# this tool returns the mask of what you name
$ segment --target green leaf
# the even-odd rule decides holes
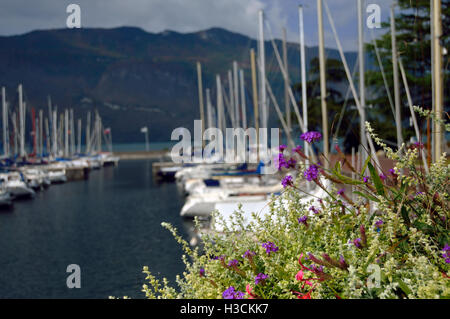
[[[385,195],[384,188],[381,179],[377,173],[373,165],[369,162],[368,161],[367,165],[369,169],[371,177],[375,185],[378,195]]]
[[[341,174],[341,162],[339,161],[337,161],[334,168],[335,173],[340,174]]]
[[[398,279],[396,280],[399,286],[406,295],[410,295],[411,294],[411,290],[409,288],[402,280]]]
[[[410,220],[408,214],[408,212],[405,206],[403,205],[401,208],[401,215],[403,218],[405,222],[405,224],[409,226],[410,224]]]
[[[379,199],[371,195],[363,193],[358,191],[354,191],[353,193],[361,196],[371,201],[378,202],[379,202]]]
[[[370,162],[371,158],[372,157],[368,156],[361,170],[361,177],[364,177],[365,174],[364,174],[367,167]]]
[[[417,221],[415,221],[413,225],[415,227],[421,231],[430,235],[433,235],[434,231],[433,227],[425,223]]]
[[[357,185],[364,184],[364,182],[352,179],[352,178],[339,174],[335,173],[336,178],[337,178],[345,184]]]

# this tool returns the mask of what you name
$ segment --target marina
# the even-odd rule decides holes
[[[182,236],[188,238],[189,223],[182,221],[176,213],[182,206],[182,197],[178,195],[176,184],[159,184],[152,179],[151,160],[120,161],[119,166],[90,171],[89,180],[79,180],[51,186],[45,191],[37,192],[33,200],[25,200],[15,201],[13,210],[3,209],[0,214],[0,269],[0,298],[107,298],[111,296],[121,297],[125,295],[135,298],[142,298],[141,288],[144,277],[142,273],[142,265],[148,265],[155,269],[155,273],[159,278],[166,277],[173,283],[176,275],[183,271],[184,265],[179,257],[182,251],[169,232],[161,227],[161,221],[171,222],[177,228]],[[68,289],[66,285],[67,274],[66,269],[69,264],[79,264],[82,273],[81,289]]]
[[[90,2],[65,6],[67,28],[33,26],[26,34],[0,35],[1,104],[0,121],[0,298],[76,298],[263,299],[448,298],[449,202],[448,79],[448,16],[450,4],[440,0],[423,1],[393,0],[382,5],[361,0],[343,0],[344,4],[323,0],[295,4],[285,1],[228,2],[214,1],[193,10],[191,18],[184,20],[190,8],[181,3],[159,4],[157,10],[166,29],[139,20],[155,3],[140,4],[130,0],[126,11],[112,3],[108,13],[118,10],[139,26],[107,24]],[[211,10],[223,18],[227,7],[240,22],[223,29]],[[210,14],[215,26],[193,32],[200,17]],[[10,4],[12,16],[22,11]],[[89,23],[81,25],[81,11]]]

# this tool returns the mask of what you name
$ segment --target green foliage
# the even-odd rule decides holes
[[[371,161],[366,161],[370,178],[362,172],[358,172],[344,159],[331,170],[320,169],[322,178],[314,180],[318,187],[326,188],[327,197],[305,201],[300,185],[306,165],[300,165],[298,177],[294,185],[287,187],[285,192],[271,201],[269,213],[263,216],[254,212],[250,221],[245,222],[243,210],[238,209],[230,220],[224,220],[216,211],[212,231],[202,231],[202,248],[191,249],[186,241],[180,237],[171,225],[162,224],[174,234],[176,240],[184,246],[186,270],[182,275],[177,277],[178,290],[170,287],[165,279],[162,284],[145,269],[150,286],[144,285],[143,290],[148,298],[219,298],[231,296],[225,292],[231,287],[247,298],[450,298],[449,269],[449,185],[450,167],[445,154],[425,172],[419,157],[420,146],[407,149],[402,148],[396,152],[385,146],[367,122],[367,129],[373,139],[396,164],[387,176],[381,178]],[[347,186],[347,190],[324,186],[325,179]],[[356,179],[344,175],[341,168],[348,164]],[[353,188],[355,196],[347,196],[348,188]],[[267,275],[266,279],[257,281],[261,274]]]

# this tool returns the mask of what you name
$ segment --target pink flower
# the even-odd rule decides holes
[[[296,280],[301,281],[303,280],[303,276],[304,274],[302,270],[300,270],[296,275]]]
[[[253,295],[252,288],[249,283],[248,285],[247,283],[246,287],[246,291],[249,296],[248,299],[254,299],[258,298],[258,296],[254,294]]]

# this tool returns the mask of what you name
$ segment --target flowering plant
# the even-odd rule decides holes
[[[385,173],[374,165],[369,157],[360,171],[356,171],[337,147],[340,159],[333,168],[327,169],[302,153],[299,146],[292,151],[299,157],[296,167],[299,173],[296,179],[288,178],[283,179],[284,193],[278,197],[273,196],[269,213],[264,216],[254,212],[250,222],[244,224],[244,213],[240,208],[228,223],[215,212],[214,217],[221,226],[221,232],[206,232],[202,234],[202,247],[192,249],[187,242],[178,235],[173,227],[163,223],[183,246],[186,269],[182,276],[177,276],[178,290],[169,286],[166,279],[161,283],[144,267],[150,286],[144,285],[143,290],[148,298],[297,298],[450,298],[449,269],[450,258],[449,239],[449,166],[445,154],[428,168],[427,172],[420,162],[419,148],[401,148],[395,152],[382,143],[367,123],[367,130],[374,140],[395,163],[395,167]],[[307,180],[325,190],[327,196],[306,201],[302,185]],[[319,134],[304,134],[303,139],[311,143],[319,138]],[[285,146],[280,150],[281,170],[288,166],[284,159]],[[325,187],[320,179],[326,179],[332,183],[331,187]],[[301,156],[309,160],[310,166],[300,163]],[[349,167],[352,177],[342,171],[345,166]]]

